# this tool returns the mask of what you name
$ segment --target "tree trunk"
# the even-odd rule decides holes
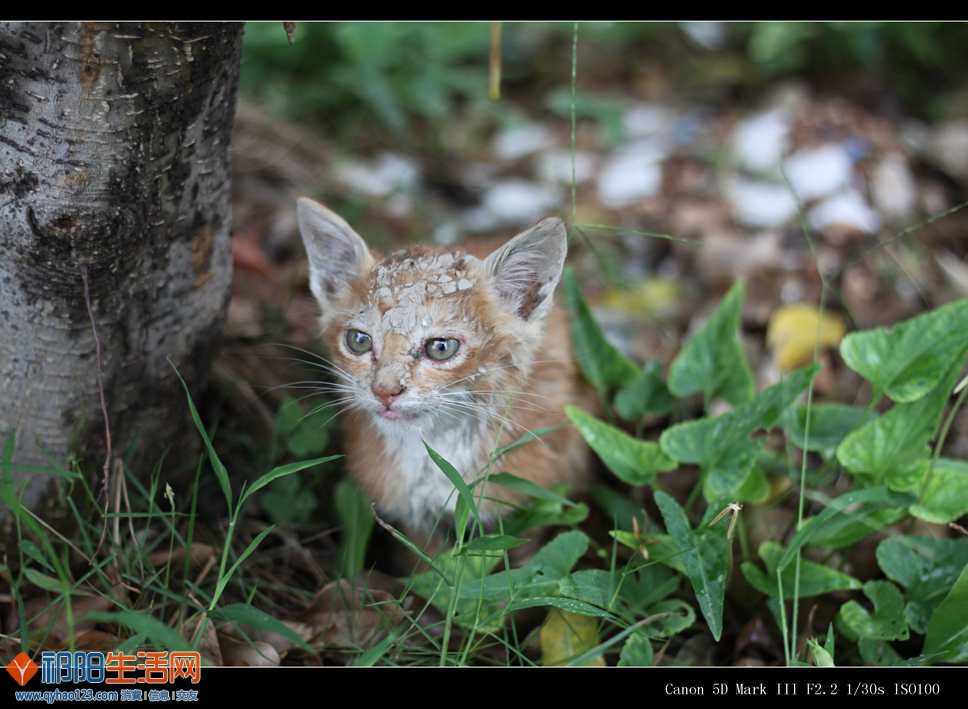
[[[220,332],[231,282],[229,179],[229,147],[238,79],[242,24],[0,23],[0,444],[15,432],[14,477],[27,480],[25,503],[35,504],[50,478],[36,473],[36,466],[63,467],[71,457],[100,460],[106,454],[105,414],[109,419],[114,455],[130,462],[147,449],[160,453],[187,419],[185,402],[169,358],[190,383],[199,384],[207,371],[212,343]]]

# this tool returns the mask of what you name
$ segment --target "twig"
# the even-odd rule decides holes
[[[81,264],[80,269],[83,285],[84,298],[91,325],[92,332],[95,344],[95,349],[97,372],[97,378],[101,409],[104,421],[106,453],[103,469],[102,492],[107,498],[110,474],[110,466],[112,455],[112,442],[109,416],[106,403],[103,380],[101,345],[97,330],[90,297],[87,269],[85,265]]]
[[[284,29],[286,33],[287,39],[289,46],[292,46],[293,42],[293,38],[295,25],[295,22],[291,21],[283,21],[282,24]]]
[[[489,80],[489,100],[496,101],[500,99],[502,59],[501,50],[502,22],[491,22],[490,43]]]

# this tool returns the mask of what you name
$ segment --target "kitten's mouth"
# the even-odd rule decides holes
[[[378,410],[377,414],[383,419],[393,421],[409,421],[417,418],[418,414],[415,412],[410,412],[401,410],[386,408]]]

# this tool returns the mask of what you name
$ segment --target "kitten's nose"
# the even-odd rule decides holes
[[[394,399],[404,391],[405,387],[398,383],[390,385],[374,382],[371,388],[374,394],[383,404],[385,408],[389,409]]]

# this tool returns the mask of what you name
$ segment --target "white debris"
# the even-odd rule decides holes
[[[724,192],[737,220],[745,225],[756,228],[763,228],[782,225],[796,214],[797,204],[793,196],[785,185],[755,181],[736,177],[727,183]]]
[[[572,183],[572,159],[570,151],[562,150],[543,152],[538,159],[537,168],[537,173],[541,180],[547,182],[567,184]],[[576,150],[574,163],[575,181],[579,183],[586,181],[592,176],[595,164],[595,158],[592,153]]]
[[[773,269],[781,269],[784,265],[784,256],[782,248],[782,237],[779,232],[768,231],[746,236],[727,231],[717,230],[704,235],[702,248],[698,250],[698,267],[706,280],[734,280],[747,277],[752,273]]]
[[[556,188],[519,179],[511,179],[496,184],[485,193],[483,199],[483,208],[497,219],[498,223],[521,223],[536,222],[558,206],[560,202],[560,191]]]
[[[494,139],[493,148],[496,155],[503,160],[515,160],[529,154],[550,148],[554,142],[554,137],[551,131],[543,125],[538,123],[522,123],[508,128],[498,133]]]
[[[882,158],[874,168],[871,183],[873,202],[878,209],[887,219],[897,222],[903,222],[909,219],[914,213],[917,196],[915,180],[909,168],[906,158],[901,153],[889,153]]]
[[[957,177],[968,177],[968,120],[956,120],[943,123],[931,138],[929,145],[929,151],[934,160],[946,171],[951,175]]]
[[[808,214],[809,225],[816,229],[823,229],[836,226],[866,233],[876,232],[880,227],[880,216],[866,202],[858,191],[851,189],[830,197],[813,207]]]
[[[633,143],[616,151],[603,167],[598,178],[598,196],[603,205],[612,208],[624,207],[656,194],[661,187],[662,173],[661,161],[668,152],[655,141],[648,140]]]
[[[850,183],[852,172],[852,162],[846,150],[838,145],[827,145],[798,151],[785,162],[784,169],[796,195],[801,201],[805,202],[825,196],[844,188]]]
[[[351,189],[369,196],[380,197],[399,191],[406,191],[415,188],[419,179],[419,169],[413,161],[394,153],[384,153],[371,163],[349,161],[337,164],[334,169],[335,178]]]
[[[448,246],[456,244],[459,240],[460,234],[458,225],[453,222],[446,221],[441,223],[435,227],[432,236],[434,243],[443,246]]]
[[[643,103],[634,106],[623,114],[623,126],[627,136],[633,139],[648,137],[663,136],[669,132],[672,127],[675,118],[673,113],[669,108]]]
[[[680,27],[687,36],[698,45],[706,49],[713,50],[720,49],[724,45],[727,38],[726,31],[726,26],[723,22],[703,21],[685,21],[678,23]]]
[[[790,135],[790,119],[786,111],[776,108],[755,115],[740,122],[735,128],[732,139],[733,152],[740,166],[755,172],[770,172],[778,166],[789,145]]]

